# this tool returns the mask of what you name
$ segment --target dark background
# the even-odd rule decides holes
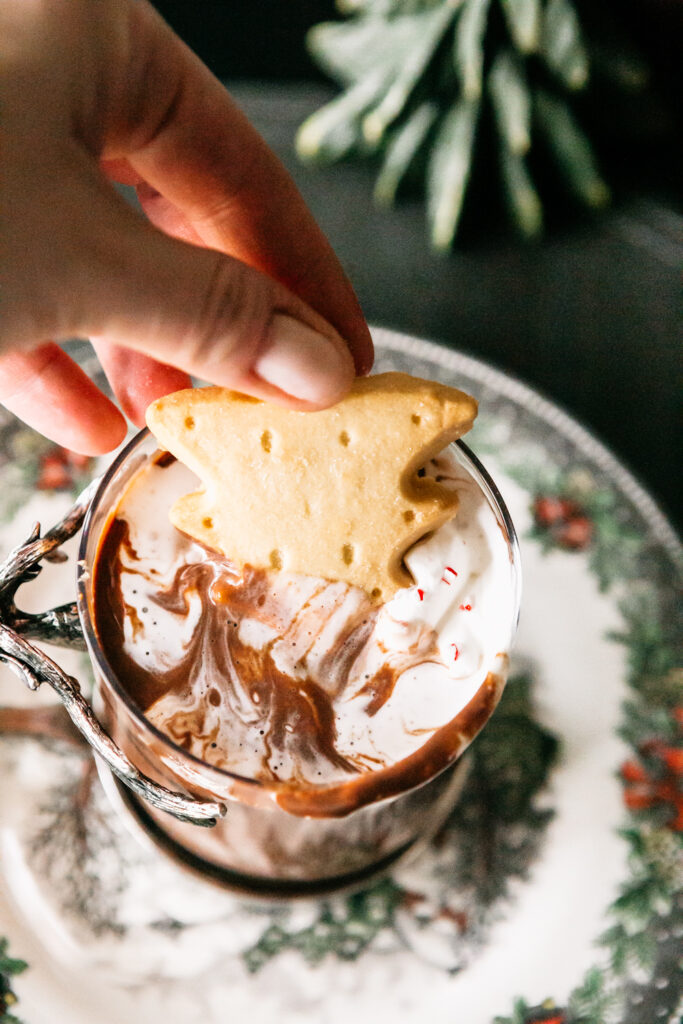
[[[335,92],[305,53],[305,32],[313,23],[336,16],[333,0],[157,0],[156,6],[173,27],[227,85],[274,150],[287,165],[351,277],[369,321],[442,342],[485,359],[533,385],[592,428],[654,493],[670,516],[681,526],[681,400],[683,339],[680,284],[683,265],[683,205],[680,151],[683,86],[683,0],[608,0],[578,3],[593,37],[637,49],[651,71],[648,89],[635,96],[617,92],[596,74],[580,115],[598,145],[600,161],[616,197],[611,211],[594,221],[560,204],[544,243],[524,247],[477,214],[490,206],[485,177],[469,218],[475,224],[449,259],[432,255],[425,239],[423,208],[417,198],[390,212],[374,210],[371,199],[373,169],[353,162],[322,171],[300,166],[292,150],[297,125]]]

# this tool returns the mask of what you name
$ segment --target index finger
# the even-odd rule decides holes
[[[104,158],[126,160],[136,173],[180,210],[203,243],[231,255],[281,282],[327,319],[348,343],[359,373],[368,372],[374,355],[369,331],[353,289],[326,239],[285,169],[214,76],[146,3],[132,4],[126,79],[121,85],[123,110],[105,129]]]

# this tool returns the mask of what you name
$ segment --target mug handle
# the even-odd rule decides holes
[[[74,649],[87,650],[75,601],[39,614],[25,613],[16,606],[15,595],[21,585],[36,578],[41,570],[41,559],[59,557],[59,546],[79,531],[100,480],[94,479],[63,518],[41,538],[39,524],[35,524],[27,540],[12,550],[0,565],[0,662],[6,663],[22,680],[31,691],[46,683],[55,691],[76,728],[117,777],[137,795],[159,809],[183,821],[210,827],[226,814],[226,805],[215,801],[206,801],[167,789],[140,772],[115,743],[99,722],[92,708],[83,695],[78,681],[63,671],[56,662],[30,641],[37,640]]]

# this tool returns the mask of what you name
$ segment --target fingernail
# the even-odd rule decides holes
[[[267,344],[254,365],[253,370],[261,379],[293,397],[313,403],[331,403],[344,394],[350,385],[353,375],[353,364],[350,356],[339,350],[332,341],[296,319],[284,314],[275,314],[271,322]]]

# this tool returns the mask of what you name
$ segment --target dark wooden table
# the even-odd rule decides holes
[[[300,166],[293,151],[295,127],[332,93],[319,85],[237,83],[230,91],[289,169],[349,273],[369,321],[448,344],[479,357],[528,382],[588,425],[649,488],[672,518],[681,526],[680,403],[683,362],[680,271],[683,266],[683,218],[661,199],[639,196],[623,202],[596,222],[566,227],[537,246],[524,246],[509,238],[471,244],[445,259],[431,253],[425,238],[422,206],[416,201],[390,212],[375,210],[371,198],[372,175],[369,169],[352,163],[323,171]]]

